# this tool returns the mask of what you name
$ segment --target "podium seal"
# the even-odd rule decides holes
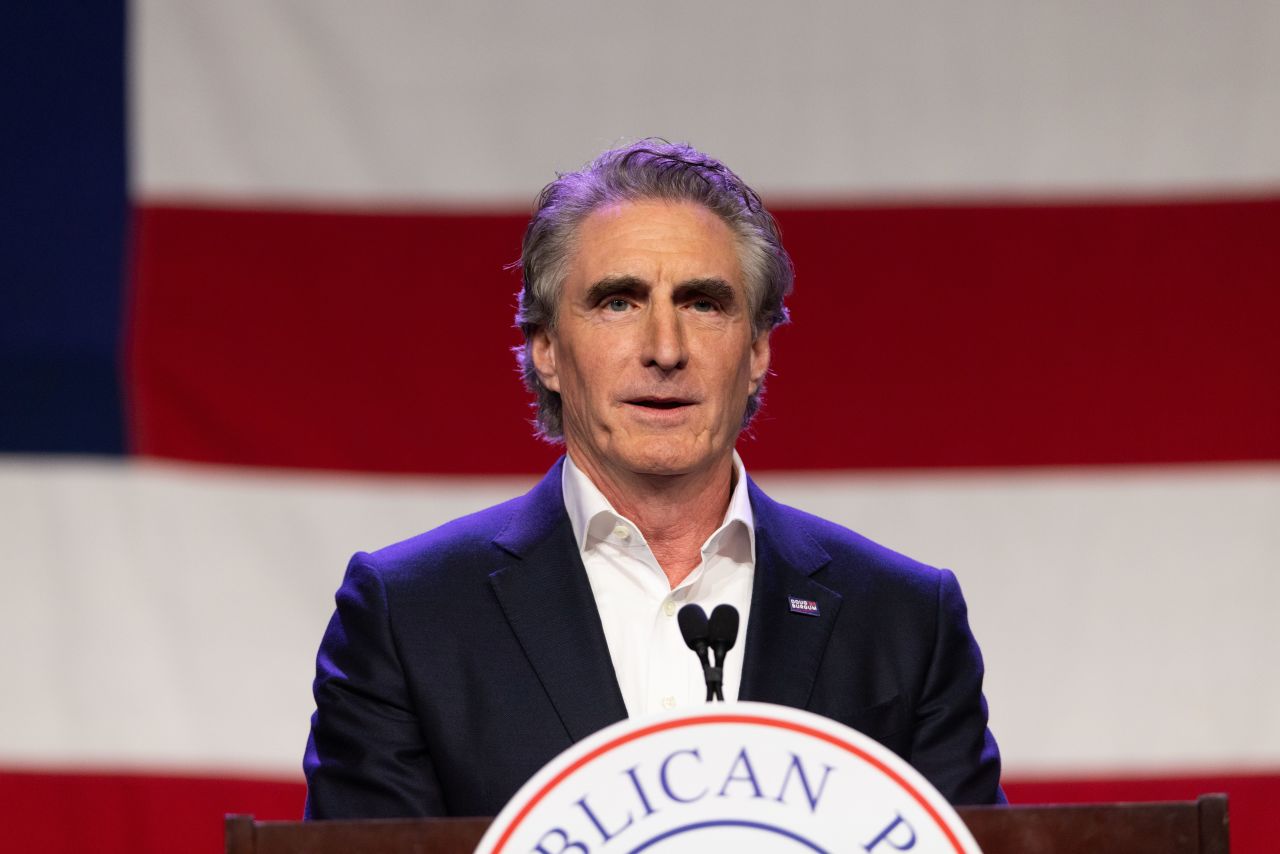
[[[980,850],[960,818],[941,795],[907,763],[867,736],[826,718],[786,707],[747,702],[707,705],[697,712],[621,721],[572,746],[531,778],[498,815],[476,850],[482,854],[588,854],[596,852],[671,854],[729,848],[738,852],[827,852],[980,854]]]

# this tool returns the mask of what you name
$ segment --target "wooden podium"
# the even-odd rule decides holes
[[[1226,795],[1203,795],[1197,801],[1084,805],[991,807],[960,807],[956,809],[986,854],[1219,854],[1229,854],[1228,808]],[[470,854],[479,842],[492,819],[466,818],[304,822],[256,822],[251,816],[233,815],[226,817],[226,854]]]

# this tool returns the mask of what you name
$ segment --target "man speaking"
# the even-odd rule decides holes
[[[770,332],[784,320],[794,272],[774,221],[756,194],[726,166],[688,146],[647,140],[602,155],[581,171],[563,175],[542,191],[524,238],[518,320],[527,342],[518,354],[525,381],[536,396],[540,433],[565,445],[566,454],[530,493],[390,547],[352,558],[318,656],[313,721],[305,759],[308,818],[494,815],[530,776],[569,745],[624,717],[690,707],[706,699],[702,668],[683,641],[675,615],[686,604],[735,606],[741,615],[740,642],[723,669],[724,698],[778,703],[815,712],[856,728],[897,752],[956,804],[1000,801],[998,752],[987,727],[982,664],[954,575],[914,562],[831,523],[774,502],[752,483],[733,447],[759,405],[770,361]]]

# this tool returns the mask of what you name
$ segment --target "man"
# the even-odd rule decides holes
[[[527,344],[518,355],[527,383],[537,396],[539,429],[568,453],[529,494],[385,549],[353,557],[318,657],[315,713],[305,761],[309,818],[495,814],[523,782],[571,743],[625,717],[703,702],[701,667],[682,642],[674,615],[686,603],[735,605],[743,616],[741,654],[730,653],[725,674],[725,698],[774,702],[814,711],[859,729],[899,753],[956,804],[1000,801],[998,752],[987,729],[981,661],[954,575],[915,563],[833,524],[772,502],[747,477],[734,442],[758,407],[770,359],[770,331],[788,317],[783,304],[794,275],[776,227],[755,193],[725,166],[689,147],[648,140],[604,154],[581,172],[565,174],[543,190],[524,240],[519,316]]]

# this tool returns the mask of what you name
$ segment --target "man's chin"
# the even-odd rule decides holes
[[[683,446],[670,440],[652,439],[638,444],[621,455],[620,461],[629,470],[635,474],[658,477],[673,477],[691,474],[715,465],[721,455],[708,453],[706,449]]]

